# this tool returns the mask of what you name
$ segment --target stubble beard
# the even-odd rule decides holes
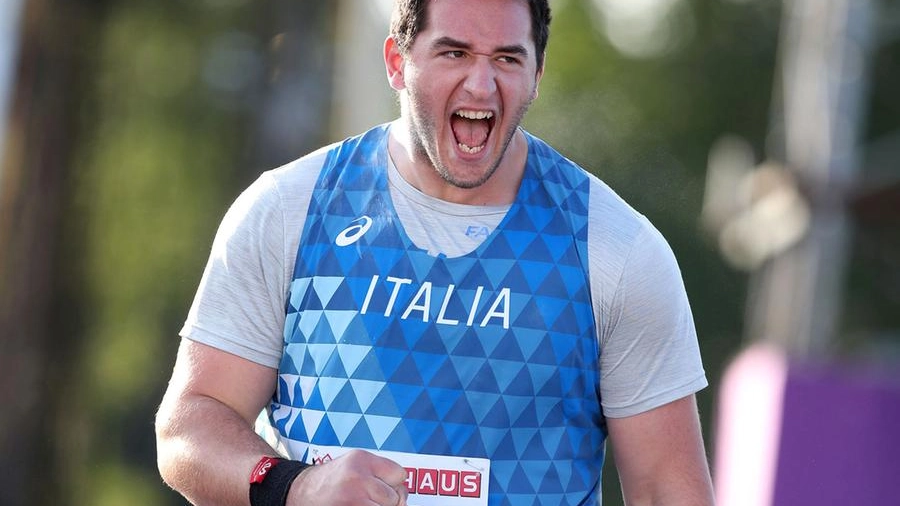
[[[526,101],[515,113],[514,120],[504,133],[504,137],[500,152],[487,169],[480,177],[474,180],[461,180],[452,174],[449,167],[440,160],[437,137],[437,129],[432,117],[419,115],[414,112],[427,109],[412,93],[407,93],[407,99],[410,103],[408,127],[410,138],[417,156],[426,158],[441,178],[450,185],[462,189],[471,189],[479,187],[489,180],[499,167],[513,138],[533,100]]]

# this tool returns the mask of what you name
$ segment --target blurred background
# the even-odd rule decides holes
[[[152,418],[171,371],[180,328],[198,283],[218,223],[233,198],[261,172],[395,116],[397,108],[380,60],[391,0],[300,1],[296,0],[0,0],[0,470],[0,505],[153,506],[185,504],[158,479]],[[676,252],[692,304],[710,386],[698,395],[710,455],[715,454],[721,379],[735,357],[753,343],[770,342],[792,357],[856,365],[900,374],[900,2],[885,0],[551,0],[554,15],[544,80],[525,126],[600,177],[658,226]],[[603,486],[606,506],[621,505],[614,467],[608,465]]]

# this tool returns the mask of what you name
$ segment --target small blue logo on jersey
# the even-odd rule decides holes
[[[488,227],[482,226],[473,226],[471,225],[466,227],[465,235],[473,239],[483,239],[487,237],[490,232]]]
[[[372,219],[365,215],[353,221],[351,225],[344,229],[335,239],[335,244],[342,247],[350,245],[354,243],[368,231],[372,224]]]

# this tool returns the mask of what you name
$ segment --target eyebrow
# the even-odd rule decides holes
[[[431,47],[436,50],[446,48],[454,48],[463,49],[471,51],[473,45],[447,36],[444,36],[437,39],[432,43]],[[524,46],[517,44],[495,47],[492,53],[516,54],[527,58],[529,51]]]

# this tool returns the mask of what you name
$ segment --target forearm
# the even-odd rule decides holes
[[[673,448],[668,453],[670,462],[651,465],[640,471],[626,470],[620,465],[620,478],[626,506],[714,506],[714,499],[708,467],[704,453],[700,450],[680,448]],[[628,460],[624,456],[621,460]],[[661,441],[661,445],[667,444]]]
[[[628,506],[714,506],[714,498],[709,481],[701,476],[685,474],[668,483],[654,482],[622,484],[624,503]]]
[[[247,506],[249,502],[249,489],[248,478],[251,470],[262,455],[275,455],[275,451],[255,433],[249,422],[228,406],[210,397],[198,395],[185,398],[164,400],[158,413],[156,425],[159,470],[164,481],[196,506]]]

